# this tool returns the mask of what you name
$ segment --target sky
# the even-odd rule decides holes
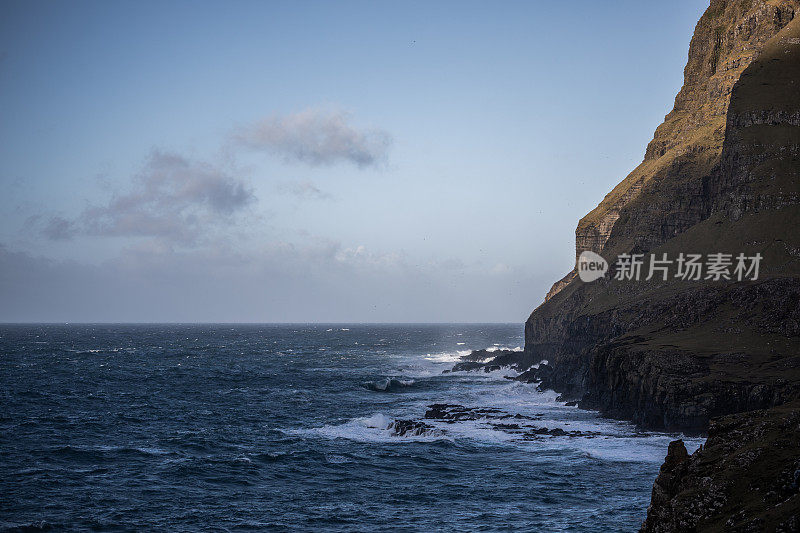
[[[679,90],[691,34],[708,1],[385,2],[7,1],[0,3],[0,309],[1,322],[523,322],[555,281],[573,267],[575,225],[636,165]]]

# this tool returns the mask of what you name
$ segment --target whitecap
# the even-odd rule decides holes
[[[414,385],[417,382],[413,379],[385,378],[375,381],[364,383],[364,387],[370,390],[378,392],[395,392]]]
[[[383,443],[390,442],[431,441],[448,439],[444,432],[436,428],[420,433],[398,435],[394,430],[396,420],[379,412],[366,417],[352,419],[342,424],[334,425],[326,425],[319,427],[307,429],[290,429],[281,431],[289,435],[311,437],[318,437],[332,439],[346,439],[361,442],[379,442]]]

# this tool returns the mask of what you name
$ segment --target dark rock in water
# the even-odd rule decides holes
[[[443,419],[450,409],[466,409],[462,406],[457,404],[432,404],[428,406],[428,409],[425,414],[425,418],[434,419]]]
[[[492,428],[505,431],[515,431],[520,430],[522,429],[519,424],[510,424],[499,423],[495,424],[492,424]]]
[[[569,407],[573,407],[578,405],[578,401],[567,401],[565,405]]]
[[[551,384],[551,378],[553,375],[553,368],[545,363],[542,362],[530,368],[513,379],[526,383],[533,383],[540,382],[540,389],[549,389]]]
[[[456,363],[450,371],[454,372],[463,371],[472,371],[482,369],[485,367],[485,364],[480,362],[466,361],[462,362]]]
[[[428,406],[424,418],[430,420],[436,420],[448,423],[455,423],[463,421],[486,420],[493,429],[517,435],[527,440],[541,438],[545,436],[588,437],[594,437],[600,433],[593,432],[569,431],[562,428],[555,428],[539,427],[526,424],[525,421],[537,420],[537,417],[524,415],[518,413],[513,415],[496,408],[472,408],[457,404],[433,404]],[[491,422],[495,420],[509,420],[510,418],[516,422]]]
[[[594,437],[600,434],[596,432],[568,431],[561,428],[556,428],[550,429],[546,427],[526,427],[525,430],[524,438],[529,439],[537,439],[543,436],[552,436],[556,437],[560,436],[573,437]]]
[[[461,356],[462,361],[455,364],[451,371],[469,371],[482,370],[489,372],[508,367],[516,370],[521,371],[529,367],[533,364],[530,357],[524,351],[504,350],[476,350],[467,355]]]
[[[476,420],[482,418],[486,418],[486,413],[482,414],[475,409],[456,404],[431,404],[425,414],[423,418],[451,422],[467,420]]]
[[[728,416],[711,421],[707,443],[690,457],[682,441],[673,441],[653,487],[650,507],[641,531],[645,533],[662,533],[678,531],[800,531],[800,413],[800,401],[785,406]]]
[[[396,436],[421,436],[430,434],[435,428],[429,425],[419,421],[398,419],[389,424],[388,429],[393,431]]]
[[[485,419],[496,420],[502,420],[512,418],[520,420],[534,420],[535,418],[524,415],[518,414],[513,415],[496,408],[477,408],[467,407],[457,404],[430,404],[423,418],[448,422]]]
[[[460,360],[467,362],[475,362],[482,363],[490,359],[492,359],[498,355],[498,351],[489,351],[485,349],[480,350],[474,350],[469,354],[460,356]]]

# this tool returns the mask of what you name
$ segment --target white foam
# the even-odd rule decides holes
[[[538,452],[573,453],[577,456],[604,461],[662,463],[669,443],[680,436],[657,433],[641,433],[630,423],[602,418],[595,412],[578,409],[558,400],[559,394],[551,390],[539,391],[537,385],[505,379],[519,374],[509,368],[488,372],[479,371],[442,373],[472,350],[454,350],[415,356],[389,356],[390,368],[384,369],[384,375],[403,376],[396,379],[399,384],[406,386],[426,380],[436,380],[436,387],[424,386],[414,387],[403,393],[401,405],[388,396],[374,396],[386,411],[314,428],[284,430],[285,433],[315,438],[346,439],[361,442],[396,443],[439,440],[464,441],[472,445],[498,445],[520,447]],[[470,408],[495,408],[511,416],[519,414],[521,418],[485,418],[450,423],[423,418],[427,408],[432,403],[460,404]],[[422,421],[436,430],[418,435],[398,436],[392,427],[397,419]],[[540,434],[534,440],[524,439],[524,432],[543,427],[585,434],[580,436]],[[690,453],[700,445],[701,439],[683,439]],[[520,432],[504,430],[492,424],[519,424]],[[509,348],[489,347],[491,351]],[[534,368],[548,362],[542,359]]]
[[[388,418],[381,413],[377,413],[372,416],[356,420],[362,423],[365,427],[370,428],[374,428],[384,430],[388,429],[388,428],[392,421],[393,420]]]
[[[287,434],[301,436],[308,436],[335,439],[341,438],[361,442],[397,442],[420,441],[434,441],[448,438],[442,431],[433,431],[418,435],[397,435],[393,429],[394,419],[381,413],[375,413],[367,417],[353,419],[338,425],[326,425],[321,427],[306,429],[298,429],[280,430]]]
[[[453,352],[453,351],[430,354],[432,353],[429,353],[422,357],[428,361],[436,362],[441,363],[451,363],[459,361],[462,356],[469,355],[473,350],[458,350]]]

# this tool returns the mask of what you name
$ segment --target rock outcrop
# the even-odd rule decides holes
[[[782,532],[787,533],[800,531],[800,425],[800,403],[762,411],[755,411],[714,420],[709,429],[709,436],[705,445],[690,456],[681,440],[672,442],[659,475],[654,484],[648,515],[641,529],[642,533],[664,533],[701,531]]]

